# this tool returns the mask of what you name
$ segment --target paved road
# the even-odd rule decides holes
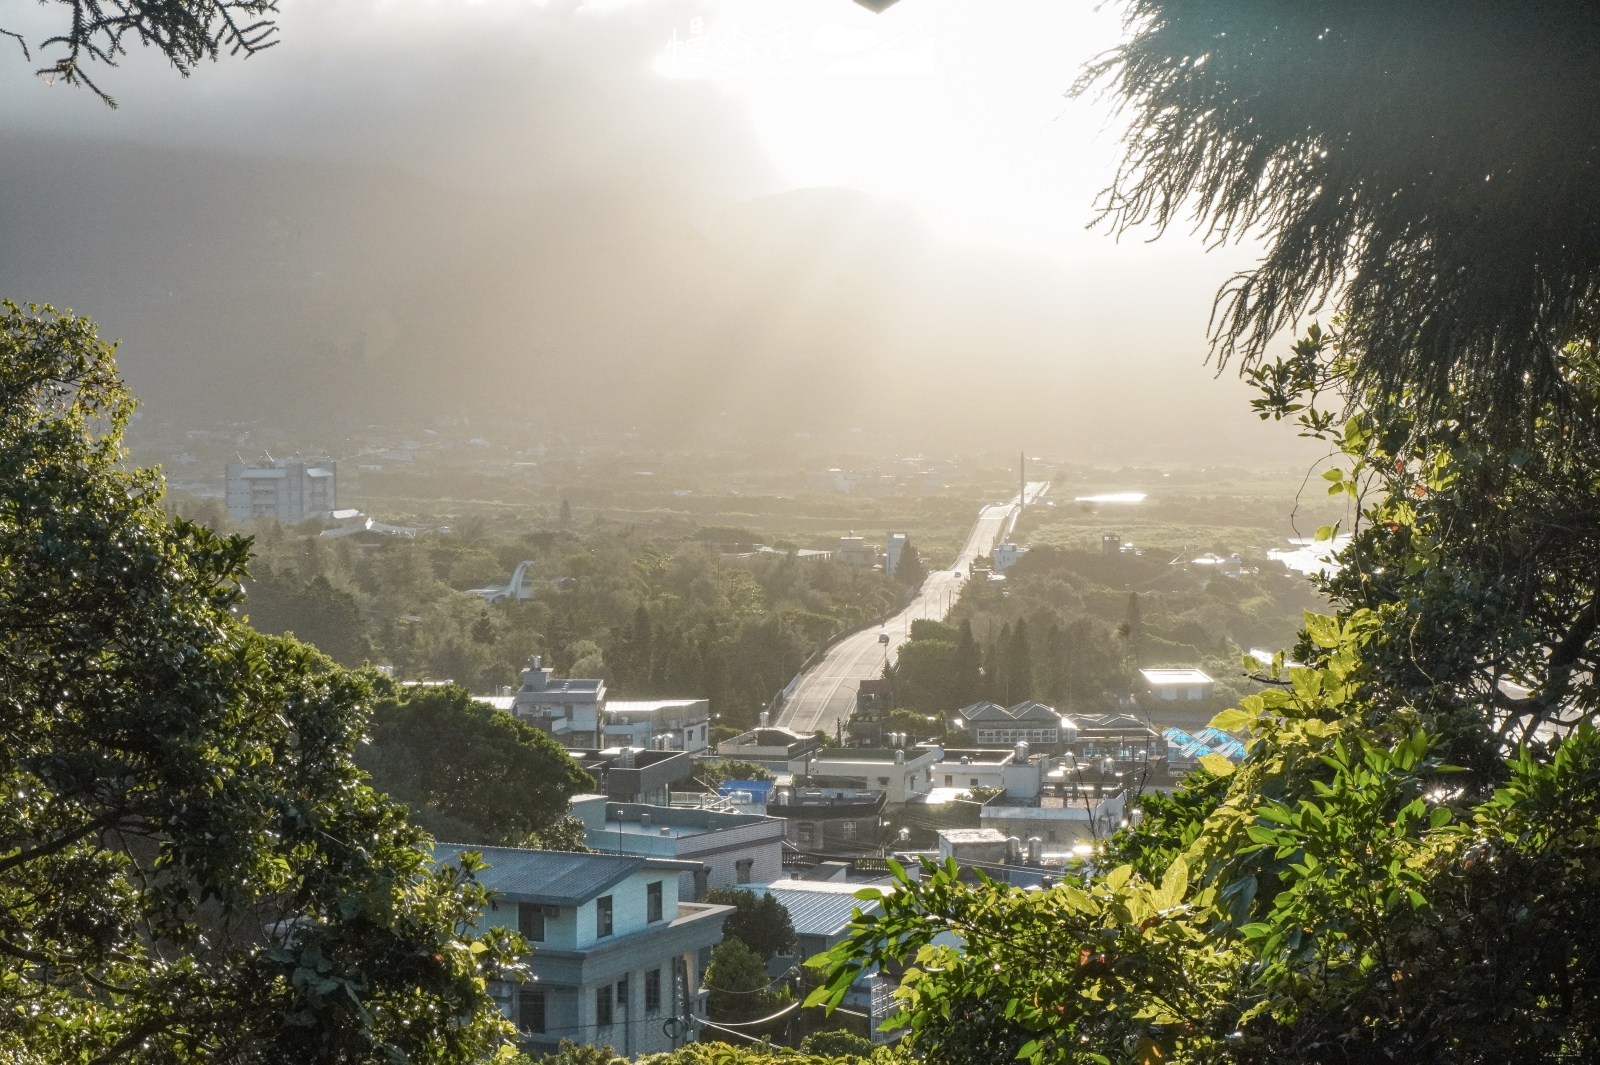
[[[779,714],[777,724],[805,734],[820,729],[833,735],[837,723],[853,713],[859,681],[876,678],[907,637],[912,621],[924,618],[943,619],[955,602],[971,560],[987,555],[1010,529],[1016,518],[1018,498],[1014,496],[1008,503],[984,506],[953,568],[931,572],[911,604],[880,627],[869,628],[839,641],[803,676]],[[1029,482],[1026,487],[1028,503],[1044,495],[1050,482]],[[888,632],[889,643],[881,643],[878,634]]]

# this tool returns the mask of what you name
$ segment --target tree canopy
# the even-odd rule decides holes
[[[146,0],[136,3],[89,0],[53,0],[55,8],[67,8],[67,15],[57,33],[35,42],[31,50],[25,36],[0,26],[0,36],[13,38],[29,61],[37,50],[42,60],[49,49],[61,49],[65,53],[35,72],[42,78],[87,87],[113,108],[116,101],[93,80],[87,67],[96,63],[115,67],[131,42],[159,51],[182,76],[188,76],[201,61],[218,59],[222,53],[250,56],[275,44],[277,0]]]
[[[723,932],[725,937],[739,939],[762,960],[792,950],[796,943],[796,936],[788,910],[775,898],[769,894],[758,895],[749,889],[734,887],[720,887],[707,892],[706,901],[716,904],[736,906],[736,911],[724,919]]]
[[[1089,68],[1074,91],[1103,87],[1128,121],[1125,157],[1102,206],[1117,229],[1150,222],[1163,229],[1192,208],[1203,232],[1220,242],[1258,233],[1267,243],[1263,260],[1219,294],[1214,325],[1218,361],[1236,354],[1252,365],[1282,330],[1328,303],[1346,321],[1355,382],[1393,403],[1405,398],[1429,411],[1459,392],[1476,418],[1516,432],[1539,405],[1565,390],[1553,356],[1570,340],[1594,336],[1600,267],[1600,115],[1591,104],[1600,92],[1600,10],[1589,4],[1542,0],[1523,3],[1351,0],[1131,0],[1125,7],[1129,38]]]
[[[572,795],[595,788],[595,781],[550,737],[505,712],[473,700],[465,689],[454,685],[402,689],[390,684],[374,710],[370,745],[362,750],[359,763],[371,774],[374,787],[411,806],[418,823],[451,842],[504,846],[536,842],[562,819]]]
[[[0,736],[0,1059],[19,1062],[390,1062],[477,1061],[503,1038],[503,1026],[483,983],[513,972],[509,934],[463,934],[486,900],[469,867],[430,867],[425,836],[365,785],[352,757],[365,729],[372,691],[367,676],[344,671],[304,644],[255,634],[232,615],[250,544],[167,516],[160,506],[161,482],[151,471],[123,471],[121,439],[133,403],[116,376],[111,350],[84,318],[6,303],[0,323]]]

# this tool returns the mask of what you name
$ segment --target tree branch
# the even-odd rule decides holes
[[[116,814],[107,814],[82,826],[77,830],[48,842],[29,849],[20,850],[0,860],[0,874],[34,859],[62,851],[93,834],[111,827],[120,817]]]

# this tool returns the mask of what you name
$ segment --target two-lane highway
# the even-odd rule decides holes
[[[882,627],[864,629],[838,642],[802,677],[780,711],[777,724],[803,733],[820,729],[833,735],[838,721],[847,719],[854,709],[856,692],[861,680],[877,678],[908,637],[912,621],[925,618],[942,619],[954,603],[967,576],[969,562],[986,555],[1008,534],[1018,515],[1018,496],[1008,502],[984,507],[953,567],[930,572],[918,593],[903,611],[887,620]],[[1025,488],[1029,505],[1045,493],[1050,482],[1029,482]],[[888,643],[880,641],[880,632],[889,634]]]

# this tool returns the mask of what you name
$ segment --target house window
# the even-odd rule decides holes
[[[647,1013],[658,1013],[661,1007],[661,972],[658,968],[644,973],[644,980],[645,1009]]]
[[[610,937],[613,933],[613,896],[608,895],[599,897],[596,901],[596,938]]]
[[[750,884],[752,877],[753,859],[740,859],[736,861],[736,884]]]
[[[1053,843],[1057,843],[1057,833],[1053,830],[1047,831],[1048,842]]]
[[[890,782],[890,778],[886,776],[881,776],[877,778],[877,783],[881,786],[888,786]]]
[[[610,1027],[613,1023],[613,988],[609,983],[597,988],[595,992],[596,1012],[596,1026],[601,1027]]]
[[[841,822],[841,832],[842,838],[849,840],[853,840],[857,838],[857,822],[850,820]]]
[[[807,822],[802,822],[797,827],[798,841],[801,846],[809,846],[814,843],[815,831],[815,824]]]
[[[647,883],[647,923],[660,922],[663,916],[663,886],[661,881]]]
[[[630,996],[630,976],[625,973],[617,982],[615,988],[615,1000],[617,1008],[625,1020],[627,1016],[627,1008]]]
[[[953,786],[953,776],[947,773],[944,777],[944,786],[949,787]]]
[[[975,787],[979,786],[980,782],[979,778],[975,777],[970,778],[970,787]]]
[[[546,1010],[545,993],[543,989],[523,987],[517,990],[517,1024],[525,1032],[540,1034],[546,1032]]]
[[[518,905],[518,930],[524,939],[531,943],[545,941],[545,907],[541,905],[522,903]]]

